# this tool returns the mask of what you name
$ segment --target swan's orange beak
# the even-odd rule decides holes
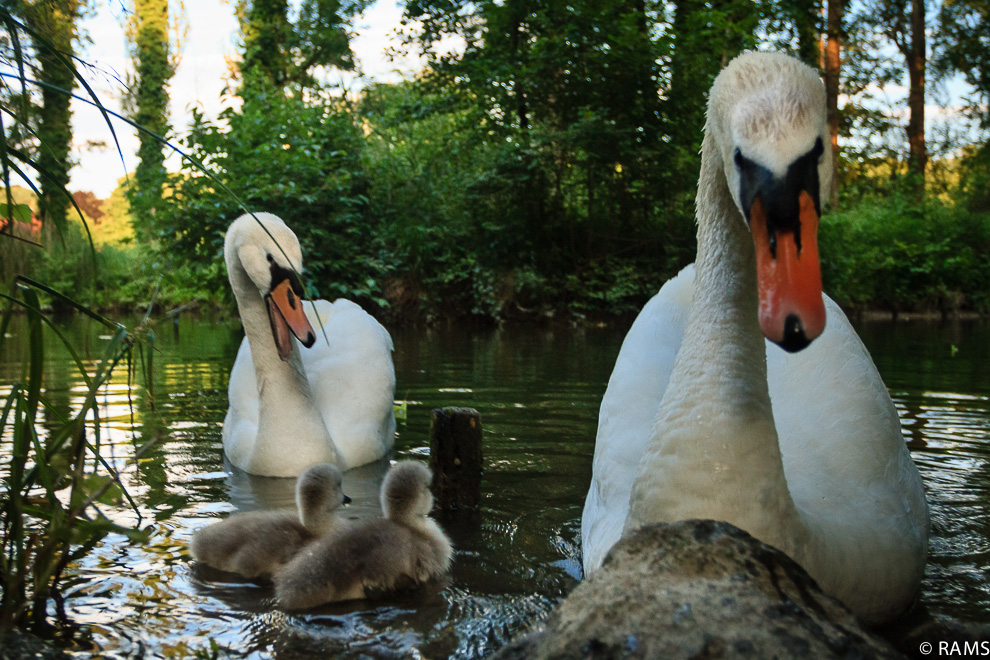
[[[759,300],[759,322],[765,336],[789,352],[802,350],[823,332],[826,318],[822,294],[822,285],[817,236],[819,218],[815,202],[807,191],[801,190],[798,196],[798,222],[785,229],[769,230],[767,212],[762,196],[756,195],[750,209],[750,225],[755,245]]]
[[[274,286],[265,298],[268,306],[268,313],[273,336],[280,359],[287,360],[291,354],[292,347],[290,332],[307,348],[312,346],[316,341],[315,333],[304,311],[301,300],[293,290],[289,278]]]

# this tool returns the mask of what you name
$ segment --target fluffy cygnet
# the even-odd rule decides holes
[[[292,610],[305,609],[324,603],[364,598],[370,595],[411,587],[441,575],[448,570],[452,555],[451,543],[437,523],[428,517],[434,501],[430,489],[432,474],[425,465],[414,461],[402,461],[394,465],[386,475],[381,491],[381,504],[385,517],[360,526],[334,532],[305,548],[274,576],[276,595],[281,607]]]
[[[193,558],[214,568],[252,578],[269,576],[288,562],[306,544],[331,532],[337,525],[335,513],[339,507],[351,501],[342,491],[342,474],[336,466],[326,463],[310,465],[301,473],[296,482],[296,501],[298,514],[290,511],[258,511],[235,514],[220,522],[197,531],[192,538],[190,549]]]

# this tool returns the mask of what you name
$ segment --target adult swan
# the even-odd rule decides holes
[[[790,554],[827,590],[867,622],[882,622],[905,610],[918,590],[926,559],[929,518],[922,482],[901,434],[897,413],[871,358],[837,305],[822,295],[816,237],[821,197],[831,184],[832,172],[824,114],[824,90],[815,71],[781,54],[751,53],[735,58],[717,78],[710,94],[697,200],[698,246],[696,262],[666,284],[639,315],[624,341],[601,406],[592,482],[583,513],[582,538],[586,574],[592,573],[624,532],[651,522],[704,518],[728,521]]]
[[[345,470],[380,459],[394,444],[395,420],[393,410],[395,379],[391,355],[393,344],[387,331],[355,303],[341,299],[334,302],[315,300],[315,314],[309,301],[302,302],[303,290],[297,274],[302,270],[301,250],[295,234],[276,216],[266,213],[244,215],[231,224],[225,236],[224,253],[227,270],[245,333],[231,375],[228,389],[229,406],[222,433],[225,454],[233,465],[252,474],[282,477],[296,476],[312,463],[329,462]],[[302,342],[296,348],[290,333]]]

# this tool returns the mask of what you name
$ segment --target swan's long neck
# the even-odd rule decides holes
[[[251,350],[259,394],[259,421],[257,437],[252,452],[252,462],[265,461],[285,467],[285,474],[269,476],[294,476],[309,463],[322,461],[339,464],[339,460],[323,419],[317,407],[297,349],[292,351],[287,361],[280,360],[272,335],[266,304],[240,263],[235,258],[232,264],[228,264],[230,279],[242,322]],[[286,455],[286,449],[290,445],[292,455]],[[280,457],[275,462],[271,457]]]
[[[804,530],[786,485],[768,391],[764,339],[759,326],[756,272],[752,239],[729,191],[719,153],[710,132],[705,136],[697,201],[699,230],[693,302],[683,341],[659,410],[653,435],[633,487],[626,530],[651,522],[713,517],[734,523],[765,541],[789,546],[793,539],[780,539],[781,529]]]

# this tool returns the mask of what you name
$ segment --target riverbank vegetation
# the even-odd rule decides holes
[[[817,8],[785,0],[745,0],[719,5],[633,1],[543,3],[537,12],[522,2],[405,2],[405,48],[422,55],[426,64],[418,78],[396,83],[370,83],[349,94],[326,82],[328,70],[354,68],[347,34],[364,2],[345,5],[308,0],[297,14],[280,3],[246,3],[241,20],[241,56],[229,94],[240,99],[217,118],[196,114],[190,126],[173,129],[161,111],[175,63],[166,2],[136,1],[128,30],[134,46],[133,117],[145,122],[138,170],[108,199],[77,204],[97,245],[95,286],[88,234],[77,219],[42,251],[6,240],[3,279],[25,273],[99,309],[144,309],[155,294],[161,311],[191,305],[233,312],[221,256],[224,229],[244,209],[274,211],[298,232],[306,257],[308,287],[313,295],[353,298],[393,322],[472,317],[481,320],[602,320],[629,317],[694,254],[693,203],[706,89],[724,61],[746,48],[783,48],[821,68],[829,90],[830,118],[837,142],[838,192],[826,209],[821,231],[825,289],[847,309],[986,313],[990,307],[990,208],[984,183],[990,170],[985,47],[976,28],[990,18],[968,0],[948,0],[918,23],[908,4],[879,0],[825,21]],[[905,79],[916,86],[916,41],[926,26],[934,36],[928,78],[960,73],[972,90],[951,123],[927,121],[911,86],[907,107],[886,105],[879,88]],[[189,156],[176,172],[164,172],[161,134]],[[62,203],[48,194],[30,202],[42,222]],[[930,107],[938,93],[920,88]],[[841,67],[832,52],[842,45]]]
[[[20,627],[50,635],[70,632],[61,591],[68,565],[79,560],[111,532],[135,539],[147,538],[141,531],[119,522],[129,503],[134,521],[142,518],[120,479],[126,463],[107,456],[101,431],[101,396],[115,371],[124,364],[130,377],[136,375],[138,362],[147,376],[152,361],[153,335],[144,328],[128,330],[61,292],[86,290],[94,281],[92,265],[97,254],[88,235],[69,222],[68,207],[80,215],[93,201],[84,195],[74,199],[65,189],[67,144],[57,144],[66,132],[50,125],[66,119],[66,88],[81,80],[65,50],[78,4],[53,17],[36,6],[26,7],[23,23],[0,10],[4,42],[10,49],[3,87],[0,169],[6,193],[0,207],[4,231],[0,238],[3,278],[0,294],[0,358],[20,366],[20,376],[0,386],[0,464],[0,644],[7,644],[9,628]],[[79,347],[64,335],[49,313],[54,307],[84,314],[100,328],[106,340],[99,349]],[[75,398],[60,401],[52,391],[52,352],[74,365],[81,386],[74,389]],[[10,323],[15,312],[26,315],[23,350],[11,349]],[[30,41],[37,50],[38,67],[30,67],[21,44]],[[59,199],[60,214],[47,213],[39,219],[32,206],[45,207]],[[32,192],[11,185],[11,179],[18,176],[32,185]],[[33,94],[42,97],[42,112],[32,106]],[[113,251],[102,251],[99,259],[109,259]],[[135,451],[136,460],[151,443]],[[55,104],[49,101],[52,94],[62,95]],[[48,284],[31,278],[44,275]]]

